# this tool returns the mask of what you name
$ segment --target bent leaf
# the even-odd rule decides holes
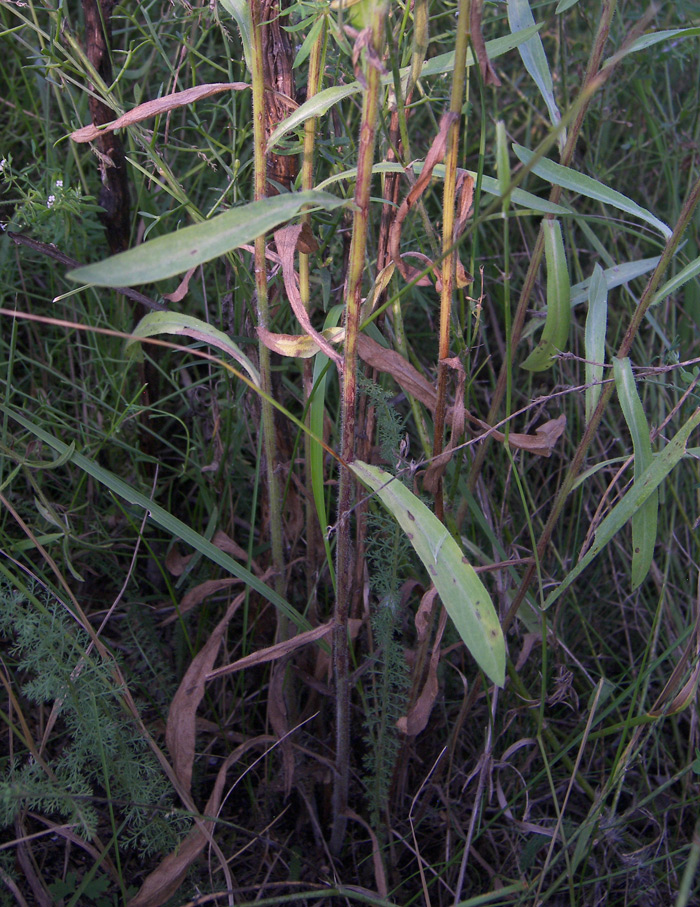
[[[78,268],[68,273],[70,279],[87,284],[112,287],[137,285],[172,277],[251,242],[299,214],[307,206],[314,206],[306,210],[333,209],[347,204],[344,200],[328,193],[312,190],[279,195],[236,207],[201,223],[189,226],[147,242],[135,248],[111,257],[102,262]]]
[[[349,465],[359,480],[377,494],[385,506],[398,521],[427,570],[447,611],[465,644],[481,668],[493,682],[502,687],[505,679],[505,643],[498,617],[485,587],[444,525],[414,494],[391,475],[378,468],[357,460]]]
[[[635,482],[633,486],[602,522],[596,531],[594,541],[591,547],[555,590],[545,600],[543,610],[553,605],[597,555],[603,550],[614,536],[653,493],[676,465],[687,454],[686,447],[689,436],[700,423],[700,408],[698,408],[660,453],[655,455],[651,464]]]
[[[127,349],[140,338],[151,337],[159,334],[182,335],[210,344],[228,354],[246,370],[254,383],[260,387],[260,379],[258,371],[250,360],[230,338],[224,333],[203,321],[191,316],[177,313],[163,312],[153,312],[145,316],[134,329],[132,338],[127,341]]]

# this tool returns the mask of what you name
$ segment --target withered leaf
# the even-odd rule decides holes
[[[234,82],[232,83],[209,83],[200,85],[141,104],[124,114],[112,122],[98,128],[91,124],[74,131],[70,136],[72,140],[78,143],[92,142],[102,134],[126,127],[163,113],[195,102],[218,93],[228,90],[241,90],[251,87],[246,83]]]

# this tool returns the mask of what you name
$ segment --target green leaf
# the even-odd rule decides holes
[[[145,495],[130,486],[111,472],[76,451],[69,455],[69,446],[34,424],[22,415],[4,404],[0,404],[0,410],[60,455],[68,457],[73,464],[126,502],[147,511],[151,520],[173,536],[193,548],[256,591],[285,615],[301,630],[310,630],[311,626],[307,619],[271,588],[259,579],[250,571]]]
[[[462,639],[480,667],[494,683],[502,687],[505,679],[505,643],[497,614],[485,587],[446,528],[424,504],[392,475],[356,459],[350,466],[355,475],[371,490],[376,493],[401,526],[424,565]]]
[[[604,370],[603,364],[605,359],[605,344],[607,328],[607,306],[608,290],[604,272],[600,265],[596,263],[588,288],[588,310],[585,328],[585,384],[585,418],[588,423],[597,404],[602,390],[601,383]]]
[[[559,351],[564,350],[568,341],[571,318],[570,291],[570,282],[560,225],[558,221],[547,219],[543,222],[546,268],[547,266],[547,311],[545,325],[539,342],[522,364],[522,368],[531,371],[542,371],[552,366]]]
[[[632,487],[601,523],[596,532],[592,546],[556,589],[547,598],[543,606],[545,610],[554,604],[591,562],[649,498],[686,453],[686,444],[691,433],[700,423],[700,408],[698,408],[660,453],[654,456],[651,464],[634,483]]]
[[[562,118],[554,96],[553,81],[545,52],[539,34],[535,34],[529,39],[519,45],[518,50],[526,70],[534,80],[547,107],[552,125],[556,128]],[[536,25],[528,0],[508,0],[507,5],[509,26],[514,33]],[[563,130],[558,137],[559,146],[562,150],[566,142],[566,135]]]
[[[627,283],[637,277],[647,274],[657,266],[660,260],[659,256],[632,262],[627,262],[607,268],[603,272],[606,285],[608,291],[616,287]],[[589,290],[591,278],[587,278],[571,288],[571,303],[572,307],[588,300],[589,296]]]
[[[549,182],[614,207],[640,219],[657,229],[668,239],[672,234],[672,230],[665,223],[621,193],[606,186],[593,178],[544,158],[533,165],[532,172]],[[516,155],[523,164],[528,165],[535,156],[533,152],[514,142],[512,146]]]
[[[296,216],[305,206],[330,210],[347,204],[344,200],[327,193],[312,190],[304,192],[283,194],[236,207],[208,220],[157,238],[99,263],[85,266],[69,272],[68,277],[81,283],[113,287],[139,285],[174,276],[231,251],[239,246],[253,242],[256,238]]]
[[[572,212],[568,209],[521,189],[517,188],[511,191],[510,198],[512,203],[538,212],[564,216],[571,216]],[[318,184],[317,189],[324,190],[335,183],[355,180],[357,172],[356,167],[348,170],[335,174]],[[501,196],[499,179],[483,174],[481,188],[483,192],[495,196]],[[404,174],[406,169],[399,164],[386,162],[374,164],[372,170],[373,174],[399,173]],[[437,165],[433,171],[433,178],[438,179],[444,179],[445,170],[444,165]],[[417,175],[422,173],[423,162],[417,162],[412,164],[413,173]],[[467,172],[476,182],[478,174],[474,171],[467,170],[463,172]]]
[[[700,27],[690,27],[686,28],[671,29],[643,35],[632,42],[624,51],[624,56],[633,53],[645,50],[663,41],[679,38],[692,37],[696,37],[700,36]],[[608,60],[604,64],[605,67],[611,62]]]
[[[499,120],[496,125],[496,161],[497,177],[500,195],[503,200],[503,210],[507,214],[510,205],[511,199],[508,193],[510,186],[511,178],[511,174],[506,135],[505,125],[503,121]]]
[[[260,379],[258,371],[250,360],[242,351],[226,334],[203,321],[189,315],[167,312],[152,312],[143,317],[134,330],[132,338],[127,341],[127,349],[139,339],[161,334],[182,335],[213,345],[229,355],[245,369],[256,386],[260,387]]]
[[[642,403],[637,390],[629,358],[620,359],[613,358],[613,369],[618,395],[625,420],[632,436],[634,455],[634,482],[638,482],[653,460],[649,428]],[[646,500],[632,516],[632,541],[633,545],[632,566],[632,590],[636,589],[644,580],[650,568],[657,536],[658,508],[658,488]]]
[[[674,293],[686,283],[692,280],[700,274],[700,256],[691,262],[657,291],[650,304],[650,307],[654,307],[660,303],[670,295]]]
[[[249,72],[253,73],[253,67],[252,63],[253,55],[253,28],[249,0],[220,0],[223,7],[235,20],[238,26],[241,38],[245,62]]]
[[[560,14],[577,4],[580,0],[560,0],[555,10],[555,14]]]
[[[301,125],[309,118],[321,116],[341,100],[363,91],[363,86],[358,80],[343,86],[335,86],[319,92],[299,107],[272,132],[267,144],[267,151],[271,151],[285,134]],[[539,31],[539,26],[533,26],[513,34],[487,42],[486,49],[489,59],[493,59],[513,49]],[[454,70],[454,51],[434,57],[424,63],[421,72],[421,78],[449,73]],[[408,66],[401,69],[399,73],[401,80],[408,79],[412,68]],[[382,76],[382,84],[393,84],[393,73],[388,73]],[[470,50],[467,59],[467,66],[473,65],[474,60]]]

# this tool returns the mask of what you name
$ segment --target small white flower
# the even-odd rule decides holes
[[[55,185],[56,189],[63,188],[63,180],[56,180]]]
[[[3,171],[7,163],[7,161],[4,157],[0,162],[0,172],[4,172]]]
[[[52,208],[55,202],[55,195],[51,195],[50,194],[47,200],[47,208]]]

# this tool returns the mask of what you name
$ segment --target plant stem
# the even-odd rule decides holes
[[[434,425],[433,456],[437,458],[442,453],[447,397],[448,367],[445,362],[449,355],[451,318],[456,262],[456,252],[454,248],[455,201],[461,115],[465,89],[466,73],[466,61],[470,32],[469,28],[471,7],[471,0],[460,0],[458,16],[454,71],[452,79],[450,106],[449,111],[452,117],[448,132],[444,182],[442,248],[442,286],[440,307],[439,354],[437,381],[437,400]],[[435,513],[441,521],[444,516],[442,485],[440,480],[435,495]]]
[[[356,206],[350,250],[346,292],[344,367],[342,376],[341,457],[345,464],[354,460],[357,388],[357,344],[361,307],[361,294],[369,217],[370,192],[379,105],[380,73],[376,63],[381,57],[385,10],[384,0],[377,0],[371,12],[371,54],[366,55],[365,75],[366,88],[364,93],[357,163],[357,177],[354,201]],[[331,853],[338,854],[343,844],[347,819],[345,814],[349,784],[350,758],[350,722],[349,653],[347,632],[354,562],[351,546],[350,512],[353,499],[354,482],[347,467],[341,464],[338,495],[337,590],[333,637],[336,704],[336,770],[333,795],[333,825],[330,845]]]
[[[262,20],[260,0],[251,0],[250,8],[253,25],[252,58],[253,133],[254,137],[254,199],[259,200],[267,197],[267,166],[265,126],[265,104],[262,35]],[[262,395],[261,408],[265,462],[268,490],[270,521],[270,533],[275,591],[282,596],[284,592],[284,563],[282,537],[281,499],[275,466],[277,457],[273,407]],[[266,237],[262,235],[255,239],[255,280],[258,322],[261,328],[269,328],[268,293],[265,254]],[[272,395],[271,366],[270,352],[261,341],[259,345],[259,358],[261,389],[268,397]],[[287,620],[280,614],[279,619],[278,636],[282,638],[287,635]]]

